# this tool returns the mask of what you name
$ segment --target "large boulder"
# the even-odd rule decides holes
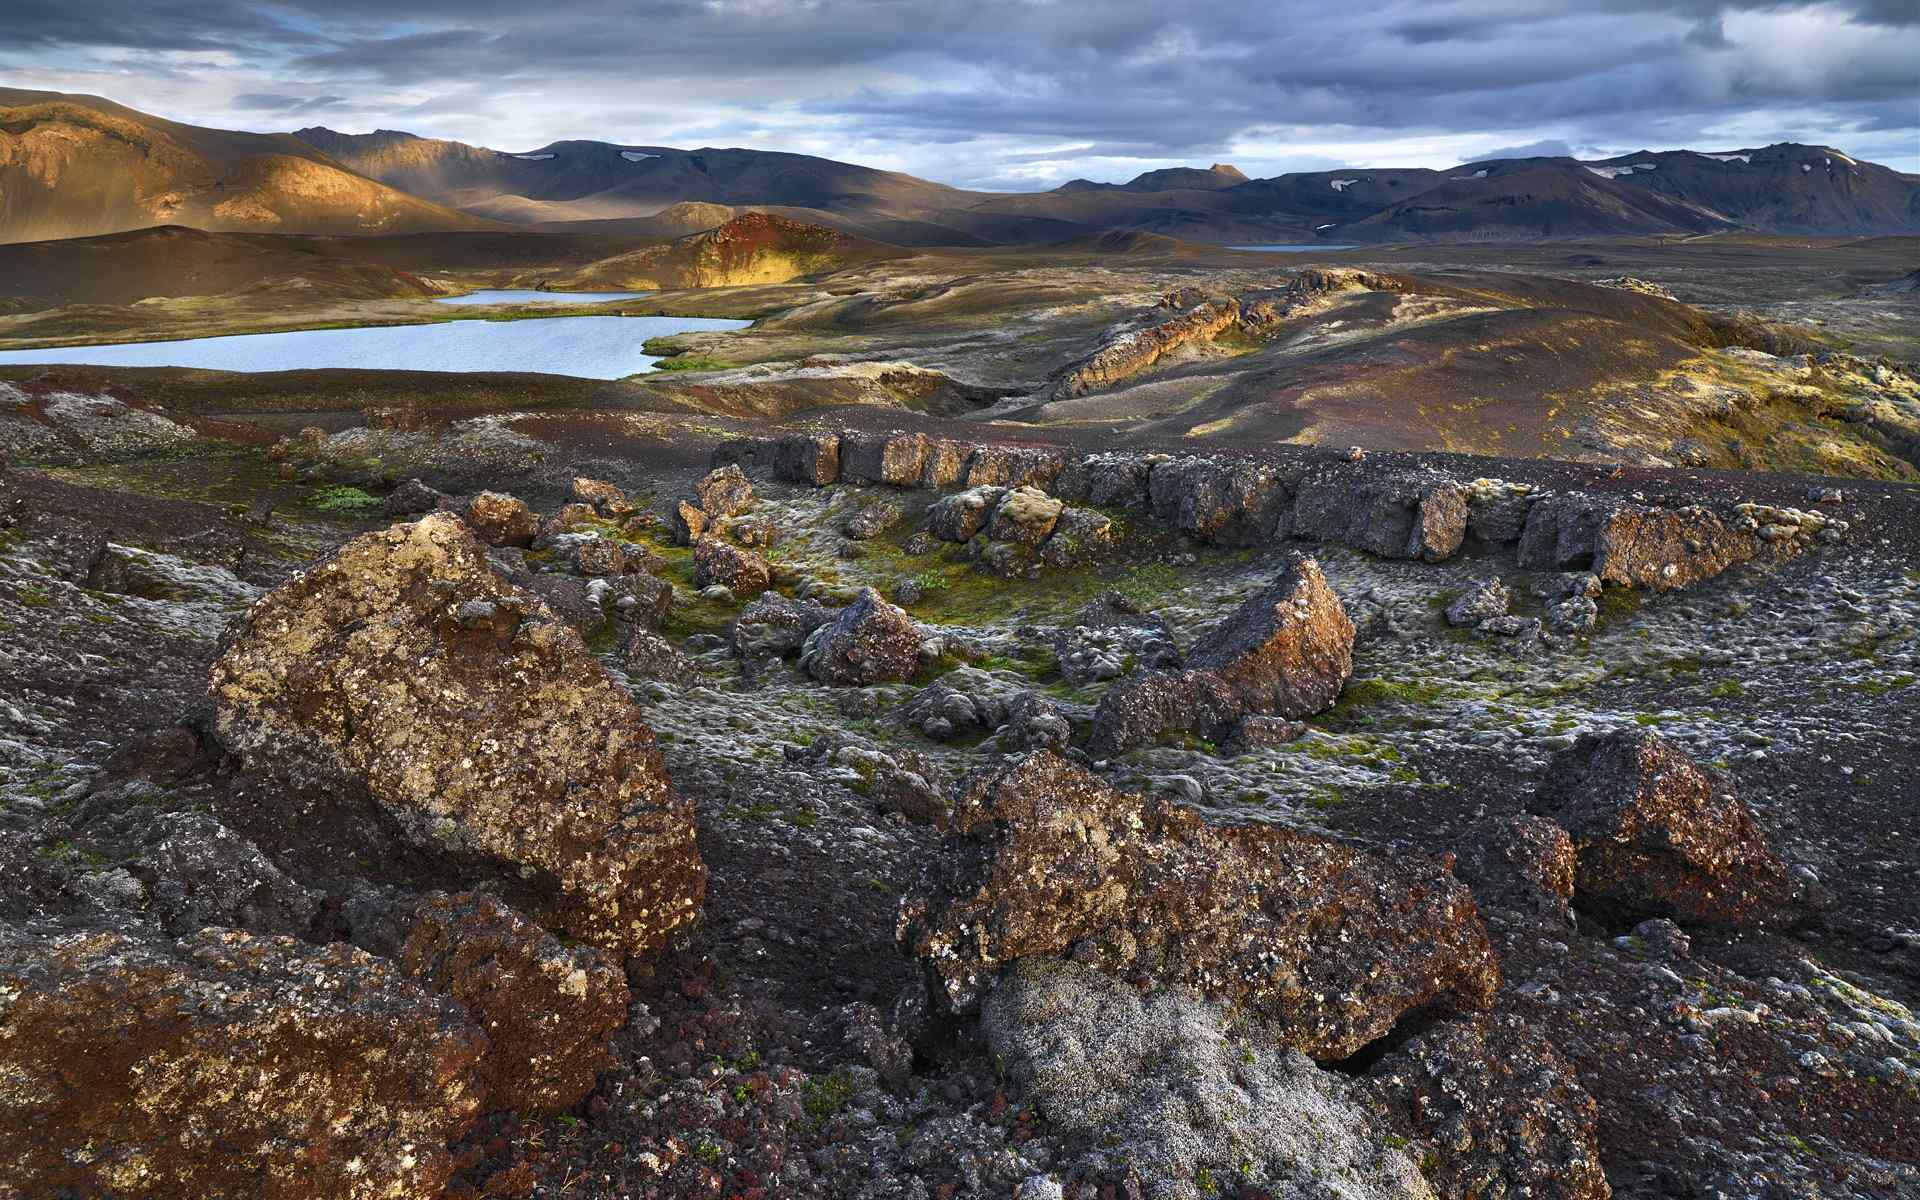
[[[735,653],[744,659],[780,658],[799,653],[810,634],[833,618],[833,612],[820,604],[792,599],[778,593],[768,592],[759,596],[742,609],[732,629],[732,642]]]
[[[392,875],[452,888],[486,881],[514,905],[554,930],[619,954],[648,955],[697,915],[706,883],[688,802],[672,794],[654,739],[632,701],[569,627],[536,598],[491,571],[481,546],[456,517],[438,515],[357,538],[328,559],[268,594],[229,629],[210,677],[216,736],[250,774],[273,784],[250,834],[277,832],[319,869]]]
[[[454,1168],[447,1144],[469,1130],[483,1103],[478,1067],[489,1043],[454,1002],[428,993],[391,964],[341,942],[316,947],[293,939],[209,928],[178,941],[149,942],[112,929],[30,934],[0,926],[0,1132],[0,1192],[13,1196],[213,1197],[270,1196],[287,1200],[430,1200],[441,1195]]]
[[[1086,1148],[1081,1165],[1093,1173],[1120,1176],[1136,1172],[1148,1195],[1175,1200],[1203,1200],[1218,1193],[1206,1181],[1236,1180],[1242,1195],[1338,1196],[1345,1200],[1433,1200],[1401,1134],[1363,1082],[1318,1067],[1306,1056],[1270,1042],[1259,1027],[1236,1019],[1225,1004],[1183,989],[1140,989],[1066,960],[1037,957],[1010,966],[983,1006],[981,1026],[991,1051],[1022,1099],[1038,1108],[1050,1130]]]
[[[1653,730],[1640,728],[1581,736],[1574,746],[1555,755],[1534,804],[1535,812],[1553,816],[1571,835],[1576,855],[1575,904],[1625,924],[1653,916],[1704,924],[1745,927],[1791,922],[1799,893],[1783,861],[1769,848],[1751,810],[1734,795],[1727,779],[1695,763],[1684,751]]]
[[[1395,1049],[1372,1068],[1368,1076],[1415,1143],[1428,1148],[1423,1170],[1437,1195],[1449,1200],[1502,1196],[1555,1200],[1610,1200],[1611,1190],[1601,1166],[1596,1134],[1597,1105],[1547,1038],[1513,1015],[1497,1014],[1442,1021]]]
[[[1249,715],[1304,716],[1330,708],[1351,676],[1355,629],[1342,604],[1313,559],[1297,553],[1277,579],[1202,637],[1187,658],[1185,672],[1142,675],[1110,690],[1095,713],[1092,752],[1109,756],[1175,733],[1189,733],[1221,741],[1240,718]]]
[[[1568,832],[1547,818],[1523,814],[1488,820],[1472,829],[1456,865],[1456,875],[1469,884],[1483,907],[1500,907],[1567,925],[1574,923],[1571,905],[1575,885],[1576,853]]]
[[[867,588],[832,620],[810,633],[802,649],[801,666],[816,679],[827,684],[862,686],[910,679],[917,669],[922,638],[918,627],[899,607],[886,601],[875,589]]]
[[[466,513],[467,521],[484,542],[490,545],[523,547],[531,545],[539,528],[539,519],[522,500],[507,494],[483,490],[470,501]]]
[[[941,540],[964,544],[984,529],[995,508],[1006,494],[1006,489],[996,486],[981,486],[943,497],[928,507],[926,519],[928,531]]]
[[[680,544],[691,545],[721,523],[748,510],[753,504],[754,494],[751,482],[738,465],[731,463],[711,471],[694,485],[692,496],[677,503],[671,515],[673,537]]]
[[[771,585],[771,569],[765,558],[755,552],[738,546],[712,535],[700,537],[694,544],[694,584],[698,589],[720,584],[739,596],[753,596],[765,591]]]
[[[529,1112],[563,1111],[583,1101],[610,1060],[610,1037],[625,1021],[630,997],[624,973],[613,958],[591,946],[570,948],[493,897],[481,892],[430,895],[418,908],[398,960],[402,969],[432,991],[457,999],[487,1036],[487,1046],[478,1068],[489,1108]]]
[[[1052,533],[1064,508],[1063,503],[1036,488],[1021,486],[1006,492],[994,509],[986,529],[988,539],[1029,547],[1037,546]]]
[[[1041,752],[967,778],[953,806],[946,847],[901,907],[900,942],[922,962],[935,1002],[953,1014],[973,1011],[1007,965],[1031,956],[1069,956],[1116,979],[1190,989],[1232,1004],[1271,1026],[1278,1042],[1324,1061],[1344,1059],[1391,1030],[1408,1011],[1428,1008],[1485,1008],[1499,985],[1499,970],[1473,901],[1440,859],[1388,859],[1328,839],[1271,826],[1219,827],[1164,799],[1119,793],[1059,756]]]

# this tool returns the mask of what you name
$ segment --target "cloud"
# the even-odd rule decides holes
[[[1160,0],[972,0],[961,6],[942,0],[589,0],[533,7],[520,0],[413,0],[399,13],[389,0],[88,0],[13,0],[0,30],[0,69],[11,80],[97,92],[183,120],[280,128],[309,113],[349,128],[409,124],[417,132],[519,150],[574,136],[643,144],[752,145],[853,159],[965,185],[1046,187],[1076,176],[1117,181],[1156,167],[1230,159],[1256,175],[1297,165],[1443,165],[1520,152],[1598,155],[1717,141],[1823,140],[1920,171],[1920,7],[1907,0],[1399,0],[1328,8],[1298,0],[1171,10]]]
[[[1462,159],[1462,163],[1503,159],[1518,159],[1540,157],[1576,157],[1575,149],[1562,139],[1544,139],[1520,145],[1494,149]]]

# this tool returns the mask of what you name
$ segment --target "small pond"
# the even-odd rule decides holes
[[[465,319],[433,324],[283,332],[168,341],[0,351],[0,365],[43,364],[195,368],[239,372],[261,372],[338,368],[451,372],[532,372],[611,380],[652,370],[658,360],[641,349],[650,338],[685,332],[738,330],[751,324],[743,320],[671,317],[575,316],[502,321]]]

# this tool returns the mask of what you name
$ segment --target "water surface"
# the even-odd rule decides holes
[[[1235,245],[1226,247],[1233,250],[1281,253],[1302,253],[1339,251],[1357,248],[1355,244],[1252,244],[1250,245]]]
[[[646,292],[558,292],[537,290],[498,289],[477,291],[464,295],[435,298],[436,303],[461,306],[499,304],[589,304],[642,297],[652,293]]]
[[[500,321],[465,319],[436,324],[286,332],[155,342],[0,351],[0,364],[67,364],[109,366],[180,367],[242,372],[345,368],[453,372],[535,372],[609,380],[652,370],[658,359],[641,351],[648,338],[686,332],[747,328],[749,321],[674,317],[579,316]]]

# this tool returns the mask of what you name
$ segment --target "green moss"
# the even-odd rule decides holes
[[[836,1070],[824,1076],[813,1076],[801,1087],[802,1108],[816,1125],[824,1124],[844,1110],[854,1094],[855,1082],[852,1074],[843,1070]]]
[[[358,487],[342,485],[317,489],[307,500],[308,506],[321,512],[339,516],[360,517],[376,515],[383,510],[382,498],[373,495]]]
[[[1709,691],[1709,695],[1716,698],[1736,698],[1744,695],[1745,691],[1744,687],[1738,680],[1728,679],[1716,683]]]
[[[663,358],[654,364],[655,371],[662,372],[712,371],[731,369],[739,364],[703,357],[682,355],[677,357]]]

